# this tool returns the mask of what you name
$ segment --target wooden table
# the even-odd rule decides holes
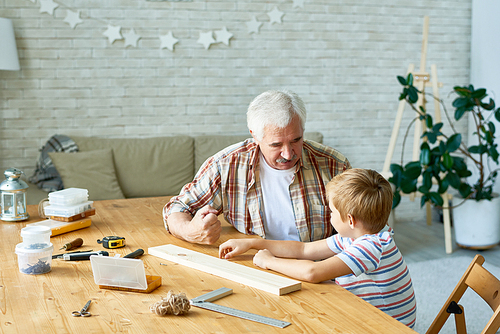
[[[1,249],[2,260],[0,280],[0,332],[5,333],[246,333],[385,333],[415,333],[404,325],[332,282],[318,284],[302,283],[302,290],[279,296],[253,288],[146,254],[141,257],[147,274],[162,276],[162,286],[149,294],[100,289],[94,282],[90,261],[73,261],[53,260],[51,273],[39,275],[27,275],[19,272],[15,246],[22,241],[20,234],[21,229],[32,222],[40,221],[36,206],[29,206],[30,220],[16,223],[0,221]],[[137,249],[172,244],[214,256],[218,256],[218,245],[227,239],[247,237],[225,223],[220,241],[214,246],[193,245],[175,238],[164,230],[161,211],[168,197],[99,201],[94,203],[97,215],[92,216],[92,226],[51,238],[56,255],[64,244],[78,237],[84,240],[82,249],[105,250],[96,241],[106,236],[115,235],[125,237],[127,246],[108,251],[125,255]],[[291,322],[290,326],[282,329],[194,307],[185,316],[157,316],[149,311],[149,306],[167,295],[168,291],[184,292],[190,299],[222,287],[233,289],[233,294],[214,302],[218,304]],[[92,300],[89,310],[93,316],[86,318],[72,317],[71,312],[82,308],[88,300]],[[246,254],[237,258],[234,262],[253,267],[252,254]]]

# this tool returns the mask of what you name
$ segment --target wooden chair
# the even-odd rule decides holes
[[[485,260],[482,255],[476,255],[466,271],[458,283],[450,296],[425,334],[439,333],[439,332],[452,312],[455,316],[456,330],[458,334],[466,334],[466,326],[464,312],[464,308],[457,303],[469,287],[473,290],[491,307],[494,313],[484,328],[481,334],[492,334],[496,333],[500,326],[500,281],[482,266]]]

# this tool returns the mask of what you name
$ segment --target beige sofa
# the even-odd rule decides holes
[[[170,136],[150,138],[114,138],[82,137],[70,136],[76,143],[79,151],[75,153],[65,153],[61,152],[49,154],[58,172],[61,176],[65,188],[75,187],[89,189],[89,200],[96,200],[176,195],[184,185],[192,180],[196,172],[206,159],[220,150],[230,145],[251,137],[247,135],[239,135]],[[43,199],[48,197],[48,193],[40,189],[36,185],[28,183],[27,204],[37,204]],[[307,139],[322,143],[324,137],[318,132],[310,132],[303,135]]]

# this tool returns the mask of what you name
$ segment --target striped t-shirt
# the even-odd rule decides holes
[[[387,226],[376,234],[368,234],[355,239],[341,237],[337,235],[332,236],[327,239],[328,246],[343,262],[347,264],[354,274],[344,276],[336,278],[336,283],[378,308],[409,327],[413,329],[416,319],[416,301],[409,271],[403,258],[392,237],[394,233],[391,227]]]

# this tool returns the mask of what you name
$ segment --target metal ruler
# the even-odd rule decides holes
[[[232,294],[232,289],[224,288],[218,289],[190,300],[190,304],[194,306],[217,312],[249,320],[276,327],[283,328],[291,324],[291,323],[268,317],[247,312],[216,304],[210,302],[226,296]]]

